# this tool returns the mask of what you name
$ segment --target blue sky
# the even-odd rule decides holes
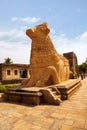
[[[0,63],[4,62],[4,58],[10,57],[14,63],[29,63],[30,52],[31,46],[31,40],[27,37],[25,33],[27,29],[44,22],[47,22],[51,31],[50,36],[55,46],[57,51],[61,54],[68,52],[73,51],[75,52],[78,58],[78,62],[79,64],[85,61],[85,58],[87,58],[87,0],[0,0]]]

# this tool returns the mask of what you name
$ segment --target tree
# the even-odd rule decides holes
[[[14,62],[10,60],[12,59],[8,57],[8,58],[5,59],[4,63],[7,64],[12,64]]]
[[[85,61],[87,64],[87,57]]]
[[[79,66],[79,71],[82,72],[87,72],[87,57],[85,61],[86,62],[84,62],[80,65]]]

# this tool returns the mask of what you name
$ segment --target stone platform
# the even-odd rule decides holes
[[[54,105],[49,105],[43,104],[34,106],[28,105],[21,105],[16,103],[16,104],[3,101],[3,100],[0,93],[0,130],[87,130],[87,78],[86,78],[81,81],[82,83],[82,87],[79,88],[69,99],[64,101],[59,105],[58,106]]]
[[[10,101],[22,103],[34,105],[38,105],[44,103],[48,104],[59,105],[61,102],[61,100],[65,100],[69,98],[81,85],[81,80],[79,79],[71,79],[65,82],[63,82],[60,84],[54,85],[42,87],[31,87],[25,88],[20,86],[11,88],[9,88],[5,91],[4,95],[4,99],[8,101]]]
[[[42,93],[38,90],[40,89],[36,87],[24,88],[20,86],[17,87],[9,88],[5,91],[4,98],[8,101],[10,101],[22,103],[34,105],[39,105],[41,102]]]
[[[74,92],[75,94],[75,90],[76,92],[77,90],[82,84],[81,85],[81,80],[79,79],[71,79],[58,85],[57,86],[58,91],[59,90],[61,95],[61,99],[64,100],[68,99]]]

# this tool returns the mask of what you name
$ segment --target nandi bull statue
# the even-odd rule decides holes
[[[47,86],[51,85],[58,84],[69,79],[69,63],[67,59],[63,56],[59,54],[58,53],[55,48],[50,38],[49,34],[50,30],[47,23],[43,23],[39,25],[27,30],[26,32],[27,36],[31,38],[32,42],[31,48],[30,65],[30,79],[26,79],[24,81],[23,79],[22,86],[32,87],[33,86],[40,87]]]

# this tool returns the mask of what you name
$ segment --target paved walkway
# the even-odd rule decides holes
[[[32,106],[27,106],[16,104],[8,103],[1,101],[0,102],[0,130],[87,130],[87,78],[82,81],[82,87],[73,95],[67,100],[62,102],[60,105],[61,106],[49,105],[39,105],[34,107]]]

